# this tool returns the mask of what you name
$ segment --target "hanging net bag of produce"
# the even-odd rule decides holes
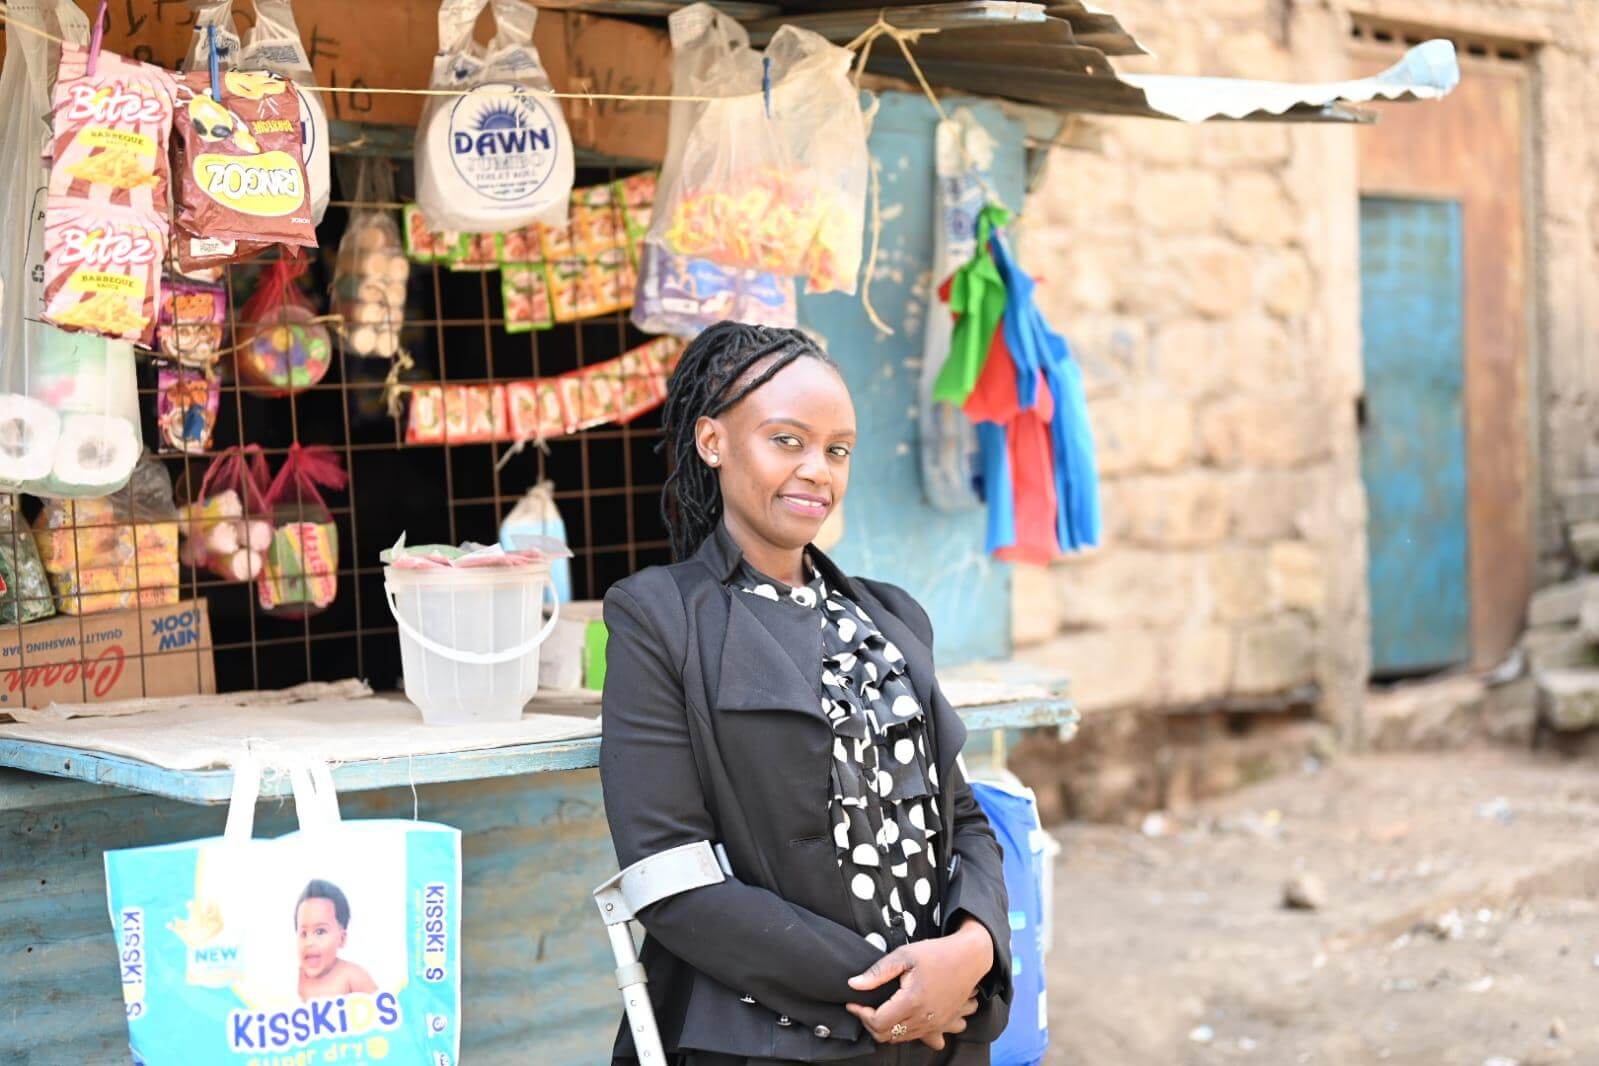
[[[388,208],[354,208],[338,248],[333,289],[333,311],[341,317],[340,333],[349,354],[390,358],[399,352],[409,273],[409,264],[395,217]],[[355,201],[362,204],[389,203],[394,201],[393,175],[388,161],[363,157],[358,164]]]
[[[257,444],[226,449],[209,464],[194,500],[180,509],[180,531],[185,537],[180,549],[181,562],[207,570],[225,580],[242,582],[256,579],[262,571],[265,555],[272,542],[271,509],[267,503],[269,474],[263,453]]]
[[[813,32],[785,24],[775,33],[763,56],[750,47],[744,27],[706,3],[696,3],[670,16],[674,95],[716,97],[711,101],[673,100],[668,147],[648,240],[679,255],[701,258],[726,266],[806,278],[808,292],[855,292],[860,265],[869,169],[866,121],[849,74],[853,54]]]
[[[337,591],[338,542],[337,528],[322,495],[322,490],[339,491],[346,485],[346,474],[333,450],[323,446],[302,446],[296,443],[291,448],[265,498],[274,531],[257,583],[261,609],[276,617],[299,618],[318,613],[332,603]]]
[[[419,123],[415,152],[417,201],[432,227],[483,234],[507,232],[538,220],[559,226],[566,220],[574,173],[573,148],[565,119],[532,40],[537,10],[523,0],[492,0],[496,32],[486,50],[472,41],[472,31],[486,0],[444,0],[438,13],[439,46],[430,83],[433,89],[466,90],[462,95],[429,96]]]
[[[238,377],[244,384],[269,390],[272,395],[288,395],[319,383],[331,365],[332,347],[330,336],[309,301],[295,283],[310,267],[307,257],[288,255],[267,265],[243,310],[238,328],[242,337],[235,355]]]

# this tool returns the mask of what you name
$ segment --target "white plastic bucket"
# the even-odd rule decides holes
[[[419,709],[428,725],[517,720],[538,688],[539,646],[556,625],[560,606],[546,565],[406,570],[384,567],[387,603],[399,628],[405,694]],[[552,605],[549,619],[541,624],[542,602],[547,597]]]

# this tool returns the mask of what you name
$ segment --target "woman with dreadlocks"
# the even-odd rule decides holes
[[[730,872],[723,881],[666,898],[642,910],[643,960],[664,1046],[674,1066],[771,1066],[799,1062],[912,1066],[979,1066],[1006,1022],[1010,992],[1009,924],[999,845],[955,762],[966,732],[933,678],[932,632],[924,609],[897,586],[842,574],[810,541],[845,494],[856,435],[854,408],[837,367],[803,332],[722,322],[691,342],[671,378],[664,416],[669,471],[661,503],[676,563],[642,571],[615,585],[604,599],[609,636],[601,763],[607,817],[621,866],[679,846],[707,840],[722,845]],[[624,1021],[612,1061],[639,1061]]]

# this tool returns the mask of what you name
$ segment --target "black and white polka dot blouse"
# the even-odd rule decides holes
[[[925,714],[906,675],[904,657],[856,603],[826,586],[818,573],[806,585],[791,588],[754,570],[746,561],[732,581],[739,590],[816,612],[822,633],[822,707],[834,730],[830,814],[838,862],[852,906],[858,932],[881,951],[941,934],[933,838],[940,829],[937,770],[927,750]]]

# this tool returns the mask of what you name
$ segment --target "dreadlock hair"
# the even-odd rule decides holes
[[[700,417],[716,417],[746,397],[799,357],[811,357],[836,368],[835,364],[812,339],[799,330],[747,324],[724,320],[704,330],[687,346],[669,380],[663,414],[664,437],[656,451],[667,451],[668,475],[662,489],[661,514],[668,531],[674,561],[690,557],[722,518],[723,501],[717,476],[698,454],[695,432]],[[746,375],[765,359],[771,361],[745,382]]]

